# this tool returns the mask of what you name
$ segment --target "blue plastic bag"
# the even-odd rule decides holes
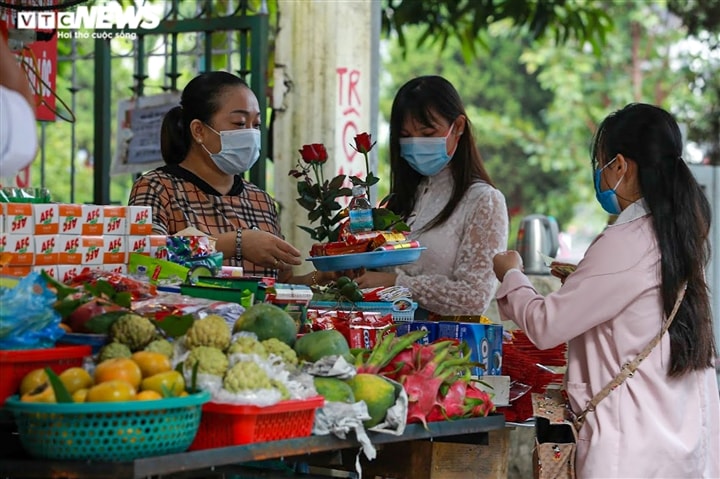
[[[38,272],[33,272],[20,280],[14,288],[0,288],[0,349],[4,350],[15,349],[37,349],[54,347],[57,340],[66,333],[60,326],[61,316],[54,310],[53,305],[57,299],[56,293],[50,290],[44,278]]]

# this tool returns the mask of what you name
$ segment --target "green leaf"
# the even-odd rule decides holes
[[[41,273],[41,277],[46,280],[49,286],[56,290],[57,299],[62,300],[71,294],[78,293],[79,289],[67,286],[53,278],[44,270]]]
[[[102,280],[97,280],[94,285],[87,283],[85,285],[85,289],[95,296],[99,297],[101,296],[105,296],[108,298],[113,298],[118,293],[113,286],[108,281]]]
[[[328,185],[330,189],[339,189],[342,185],[346,179],[346,175],[338,175],[331,180]]]
[[[86,296],[76,299],[72,299],[66,298],[61,301],[55,303],[54,308],[56,312],[60,315],[62,319],[69,317],[77,308],[85,304],[91,300],[92,296]]]
[[[193,366],[191,377],[191,381],[190,390],[193,394],[199,392],[199,389],[197,387],[197,380],[198,368],[200,364],[198,360]]]
[[[168,315],[161,320],[155,322],[156,326],[163,331],[169,336],[173,338],[178,338],[185,334],[191,327],[195,320],[193,316],[189,314],[184,315]]]
[[[316,220],[320,218],[322,211],[319,207],[317,209],[310,211],[308,215],[308,219],[311,223],[316,221]]]
[[[302,198],[297,198],[297,203],[305,209],[307,210],[311,210],[316,207],[316,202],[317,201],[308,199],[305,197],[300,197]]]
[[[62,382],[57,374],[49,367],[44,368],[54,392],[57,403],[72,403],[73,401],[72,397]]]
[[[353,175],[349,177],[350,180],[354,186],[361,185],[365,186],[364,185],[366,184],[365,181]]]
[[[93,333],[100,334],[108,334],[111,326],[118,318],[128,313],[129,312],[124,310],[122,311],[112,311],[101,314],[92,318],[85,323],[85,328]]]
[[[113,298],[113,302],[118,305],[126,308],[130,309],[132,304],[132,294],[126,290],[122,292],[117,292]]]

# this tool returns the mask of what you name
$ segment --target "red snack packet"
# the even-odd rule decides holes
[[[393,324],[392,319],[392,314],[381,315],[381,313],[373,312],[362,312],[359,316],[352,319],[349,324],[349,344],[351,348],[372,349],[385,332],[387,332],[386,328]]]

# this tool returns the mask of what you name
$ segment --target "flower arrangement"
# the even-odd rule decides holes
[[[289,175],[299,180],[297,186],[298,197],[297,202],[308,211],[308,219],[311,224],[319,221],[319,225],[314,227],[298,226],[303,230],[309,233],[312,239],[319,242],[327,241],[332,242],[339,240],[343,221],[348,217],[347,208],[343,208],[338,199],[352,196],[352,190],[344,185],[347,178],[354,185],[364,185],[370,201],[370,187],[378,183],[379,178],[373,175],[369,168],[368,154],[375,145],[370,134],[361,132],[354,139],[355,144],[350,146],[363,155],[367,174],[365,179],[353,175],[349,176],[341,174],[329,179],[325,179],[323,167],[328,158],[327,150],[323,144],[305,144],[299,151],[301,157],[298,161],[296,168],[290,170]],[[392,230],[397,231],[410,231],[400,217],[385,207],[389,197],[383,199],[378,206],[373,208],[374,229],[380,231]]]

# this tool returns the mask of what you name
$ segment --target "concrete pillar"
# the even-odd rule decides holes
[[[362,131],[377,137],[380,7],[380,0],[278,0],[278,7],[280,14],[275,53],[273,104],[276,110],[274,122],[274,185],[275,197],[281,208],[281,224],[286,239],[301,250],[307,257],[312,242],[309,234],[299,229],[297,225],[312,226],[307,219],[307,211],[297,204],[296,180],[286,175],[300,157],[298,151],[304,144],[322,143],[326,146],[329,156],[324,172],[326,179],[340,173],[365,177],[364,158],[350,147],[354,136]],[[311,271],[313,266],[309,263],[297,272]],[[376,173],[378,168],[370,166]]]

